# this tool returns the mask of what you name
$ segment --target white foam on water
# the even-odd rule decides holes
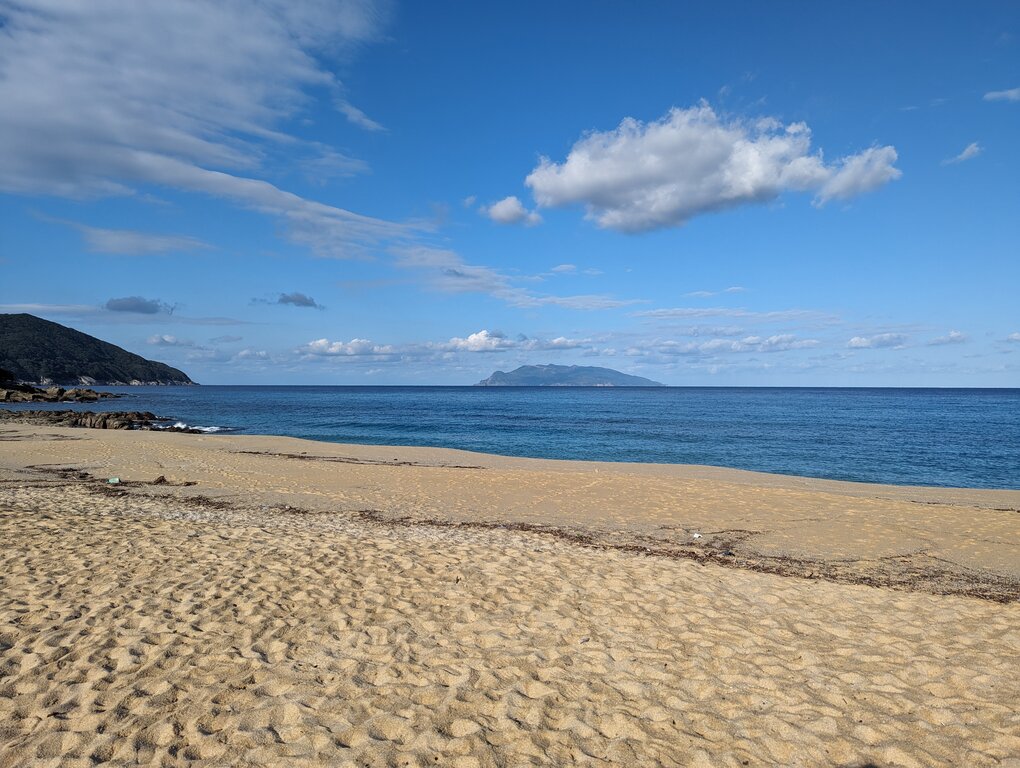
[[[188,429],[197,430],[204,433],[214,433],[224,431],[229,431],[229,428],[217,426],[192,426],[182,421],[178,421],[171,425],[160,425],[155,428],[160,429]]]

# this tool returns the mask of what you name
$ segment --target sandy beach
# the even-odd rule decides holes
[[[863,485],[711,468],[515,459],[447,450],[338,445],[262,436],[212,436],[3,425],[0,438],[0,766],[126,764],[439,766],[598,765],[753,766],[1020,766],[1020,492]]]

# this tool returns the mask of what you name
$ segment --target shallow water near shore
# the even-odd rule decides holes
[[[700,464],[831,479],[896,484],[1020,489],[1020,389],[723,388],[532,388],[269,386],[107,387],[129,397],[71,406],[83,410],[147,410],[193,426],[348,443],[449,447],[505,455],[560,459]]]

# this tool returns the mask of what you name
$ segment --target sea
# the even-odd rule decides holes
[[[446,447],[512,456],[600,461],[698,464],[840,480],[912,485],[1020,489],[1020,389],[792,388],[653,387],[649,388],[498,387],[204,386],[186,387],[105,387],[126,397],[93,403],[19,406],[95,410],[144,410],[214,434],[270,434],[341,443]]]

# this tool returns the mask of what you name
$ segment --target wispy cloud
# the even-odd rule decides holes
[[[0,304],[0,313],[27,313],[45,317],[60,317],[62,322],[67,322],[63,318],[86,320],[93,323],[114,324],[145,324],[170,322],[183,325],[215,326],[248,325],[248,321],[227,317],[193,317],[180,314],[177,310],[177,305],[142,297],[135,296],[111,299],[104,305],[30,303]],[[113,307],[107,306],[113,301]]]
[[[957,330],[951,330],[948,334],[931,339],[926,343],[930,346],[938,346],[963,343],[968,341],[967,335]]]
[[[325,54],[338,55],[378,36],[385,13],[370,0],[349,3],[251,4],[230,0],[220,3],[4,3],[0,11],[5,41],[0,48],[0,101],[5,107],[0,127],[0,190],[16,194],[40,194],[79,198],[137,194],[142,187],[153,185],[220,198],[280,218],[291,238],[325,256],[345,257],[359,254],[365,247],[416,237],[418,227],[362,215],[296,195],[257,177],[263,157],[274,147],[284,145],[294,154],[322,155],[322,147],[281,132],[277,127],[301,109],[313,89],[342,94],[342,85],[321,63]],[[110,244],[110,236],[97,232],[98,241]],[[347,118],[358,120],[351,107]]]
[[[491,267],[466,264],[457,253],[449,250],[419,246],[394,250],[396,265],[401,268],[416,270],[425,276],[426,284],[434,290],[449,293],[485,293],[514,307],[527,307],[555,306],[579,310],[599,310],[616,308],[636,304],[639,300],[627,300],[599,294],[560,296],[537,293],[513,284],[517,280],[523,279]]]
[[[894,166],[898,154],[892,146],[873,147],[826,165],[820,152],[811,152],[811,132],[803,122],[786,125],[775,119],[725,120],[704,103],[688,109],[673,108],[661,119],[647,124],[628,117],[615,130],[588,133],[577,142],[561,164],[544,157],[525,180],[540,206],[586,205],[587,216],[600,226],[629,233],[682,225],[696,216],[748,204],[768,202],[786,191],[814,191],[817,205],[836,199],[847,199],[875,189],[902,175]]]
[[[0,313],[24,313],[40,315],[68,315],[81,316],[99,313],[102,309],[94,305],[76,304],[19,303],[12,303],[8,304],[0,304]]]
[[[763,321],[832,321],[836,319],[833,315],[813,310],[797,309],[766,311],[755,311],[742,308],[716,307],[677,307],[637,311],[632,313],[633,317],[656,319],[693,319],[719,317]]]
[[[732,286],[724,289],[712,291],[708,290],[702,290],[694,291],[683,294],[684,297],[693,298],[707,298],[725,294],[743,293],[746,289],[740,286]]]
[[[74,229],[81,234],[89,251],[117,255],[145,255],[208,249],[212,246],[201,240],[190,236],[161,234],[127,229],[99,228],[64,219],[38,215],[41,220],[56,223]]]
[[[142,255],[195,250],[212,248],[209,244],[192,237],[176,235],[163,235],[132,230],[108,229],[79,225],[78,229],[83,233],[89,251],[121,255]]]
[[[971,159],[976,157],[982,153],[983,149],[977,142],[972,142],[957,155],[942,161],[943,165],[957,164]]]
[[[992,91],[985,93],[983,98],[987,101],[999,101],[1020,102],[1020,88],[1007,89],[1009,90]]]
[[[337,108],[351,123],[368,131],[377,132],[385,131],[386,129],[383,125],[368,117],[363,111],[344,99],[337,100]]]
[[[821,343],[818,339],[800,338],[792,334],[776,334],[767,337],[751,335],[738,339],[726,339],[716,338],[701,342],[680,342],[673,340],[661,340],[646,342],[628,347],[624,354],[632,357],[652,354],[668,356],[701,356],[734,353],[770,353],[815,348]]]
[[[890,348],[899,349],[905,346],[908,338],[905,334],[899,333],[882,333],[870,336],[856,336],[851,338],[847,343],[847,347],[853,349],[878,348]]]

